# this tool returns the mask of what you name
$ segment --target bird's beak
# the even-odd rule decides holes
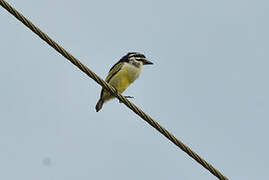
[[[144,59],[143,62],[144,65],[149,65],[154,64],[152,62],[146,59]]]

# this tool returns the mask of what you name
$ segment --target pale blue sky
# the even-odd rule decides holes
[[[169,1],[138,0],[134,1],[120,0],[109,1],[33,0],[18,1],[7,0],[35,24],[79,59],[92,70],[104,78],[111,66],[129,51],[137,51],[145,54],[155,65],[145,67],[141,76],[124,94],[136,97],[132,101],[146,112],[230,179],[259,180],[268,179],[269,161],[268,123],[269,115],[269,86],[268,82],[269,52],[269,2],[264,0],[233,0],[219,1],[213,0]],[[101,89],[98,85],[50,47],[1,7],[0,12],[0,42],[1,55],[0,78],[1,85],[0,102],[0,179],[11,180],[23,179],[32,180],[65,180],[114,179],[124,180],[149,179],[179,179],[190,180],[197,179],[212,180],[216,178],[170,142],[117,100],[107,103],[100,112],[96,113],[94,108]]]

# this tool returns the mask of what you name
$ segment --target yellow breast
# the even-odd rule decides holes
[[[110,83],[113,87],[117,88],[120,93],[121,93],[133,82],[138,78],[142,71],[142,64],[140,67],[136,67],[130,64],[127,63],[126,62],[118,73],[114,75],[114,77],[110,80],[109,85]]]

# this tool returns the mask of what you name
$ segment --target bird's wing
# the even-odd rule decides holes
[[[105,81],[109,83],[109,82],[116,73],[120,71],[124,63],[125,62],[120,62],[120,61],[116,63],[110,70],[108,75],[105,80]],[[101,93],[101,98],[103,97],[104,93],[104,88],[102,88]]]
[[[121,69],[124,63],[125,62],[119,62],[115,64],[110,70],[108,75],[105,80],[105,81],[109,83],[109,82],[115,74],[119,72]]]
[[[105,80],[108,84],[109,82],[116,73],[120,71],[124,63],[125,62],[120,62],[120,61],[115,64],[114,65],[110,70],[108,75]],[[101,93],[101,98],[103,98],[104,92],[104,88],[102,88]]]

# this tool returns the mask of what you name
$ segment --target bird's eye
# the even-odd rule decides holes
[[[129,62],[135,62],[135,59],[133,57],[129,59]]]

